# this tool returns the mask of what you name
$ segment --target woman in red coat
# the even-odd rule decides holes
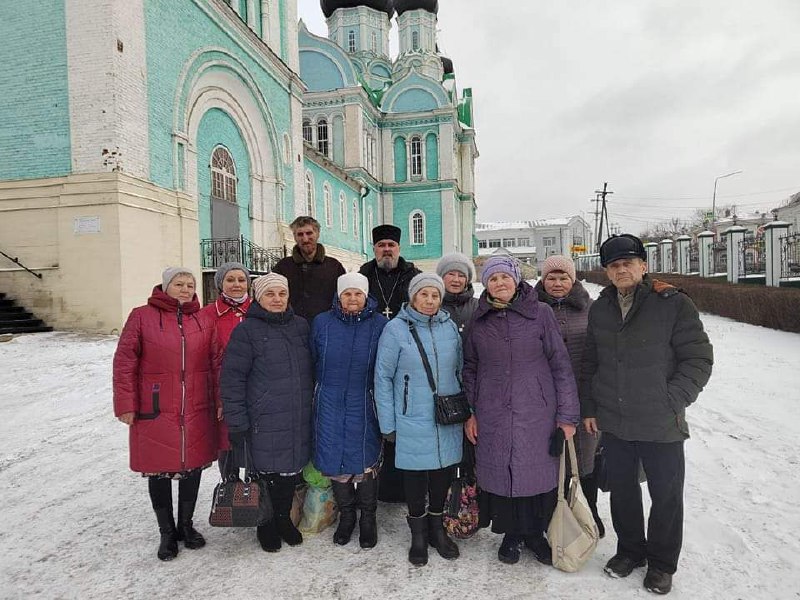
[[[218,268],[214,278],[218,296],[215,302],[208,304],[200,311],[202,315],[207,316],[215,321],[217,337],[223,352],[226,348],[232,332],[244,319],[252,301],[249,294],[251,281],[249,270],[242,264],[238,262],[226,262]],[[220,471],[224,475],[225,464],[229,448],[228,431],[223,420],[218,425],[218,446],[220,450],[218,460]]]
[[[113,372],[114,409],[118,419],[129,426],[130,468],[149,478],[149,492],[161,534],[158,559],[171,561],[178,553],[177,541],[182,540],[187,548],[201,548],[206,541],[193,527],[193,516],[202,469],[210,465],[217,455],[216,425],[221,413],[216,390],[214,320],[202,314],[195,292],[195,278],[188,269],[176,267],[164,270],[162,284],[155,287],[146,305],[134,309],[128,317],[114,357]],[[173,516],[171,479],[179,479],[178,526]]]

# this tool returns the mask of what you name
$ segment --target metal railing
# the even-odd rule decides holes
[[[689,273],[699,273],[700,269],[700,258],[699,247],[696,240],[690,244],[689,249]]]
[[[274,267],[285,255],[284,248],[262,248],[242,235],[238,238],[218,239],[205,239],[200,241],[201,253],[201,264],[204,269],[215,269],[225,263],[234,261],[242,263],[254,274],[264,274],[270,272]]]
[[[738,255],[739,259],[740,274],[743,276],[762,274],[766,274],[766,260],[764,250],[764,243],[763,239],[752,237],[746,237],[738,243],[739,247]]]
[[[41,280],[42,278],[42,273],[37,273],[32,270],[26,266],[16,257],[12,257],[0,250],[0,254],[12,262],[16,264],[29,273],[34,276]]]
[[[781,258],[781,278],[786,278],[795,277],[800,278],[800,233],[794,233],[780,238]]]
[[[727,273],[727,242],[726,240],[714,242],[711,246],[711,251],[709,257],[710,262],[709,266],[711,274]]]

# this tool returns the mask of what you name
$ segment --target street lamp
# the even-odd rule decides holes
[[[716,205],[716,199],[717,183],[720,179],[729,177],[743,172],[741,169],[736,171],[732,172],[716,177],[714,183],[714,188],[712,200],[712,215],[711,220],[712,230],[716,235],[716,215],[715,211]]]

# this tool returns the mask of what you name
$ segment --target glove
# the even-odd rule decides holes
[[[383,435],[384,440],[391,443],[396,443],[396,432],[394,431]]]
[[[559,426],[552,435],[550,441],[549,454],[554,457],[560,457],[564,449],[565,437],[564,432]]]

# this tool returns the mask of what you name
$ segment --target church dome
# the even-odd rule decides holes
[[[443,70],[445,75],[454,73],[454,66],[453,62],[450,58],[440,55],[440,59],[442,64]]]
[[[394,7],[398,14],[399,15],[403,14],[404,12],[421,9],[438,15],[438,0],[394,0]]]
[[[328,19],[337,9],[348,8],[353,8],[361,6],[365,6],[386,13],[390,19],[394,13],[394,9],[392,0],[321,0],[320,4],[324,15]]]

